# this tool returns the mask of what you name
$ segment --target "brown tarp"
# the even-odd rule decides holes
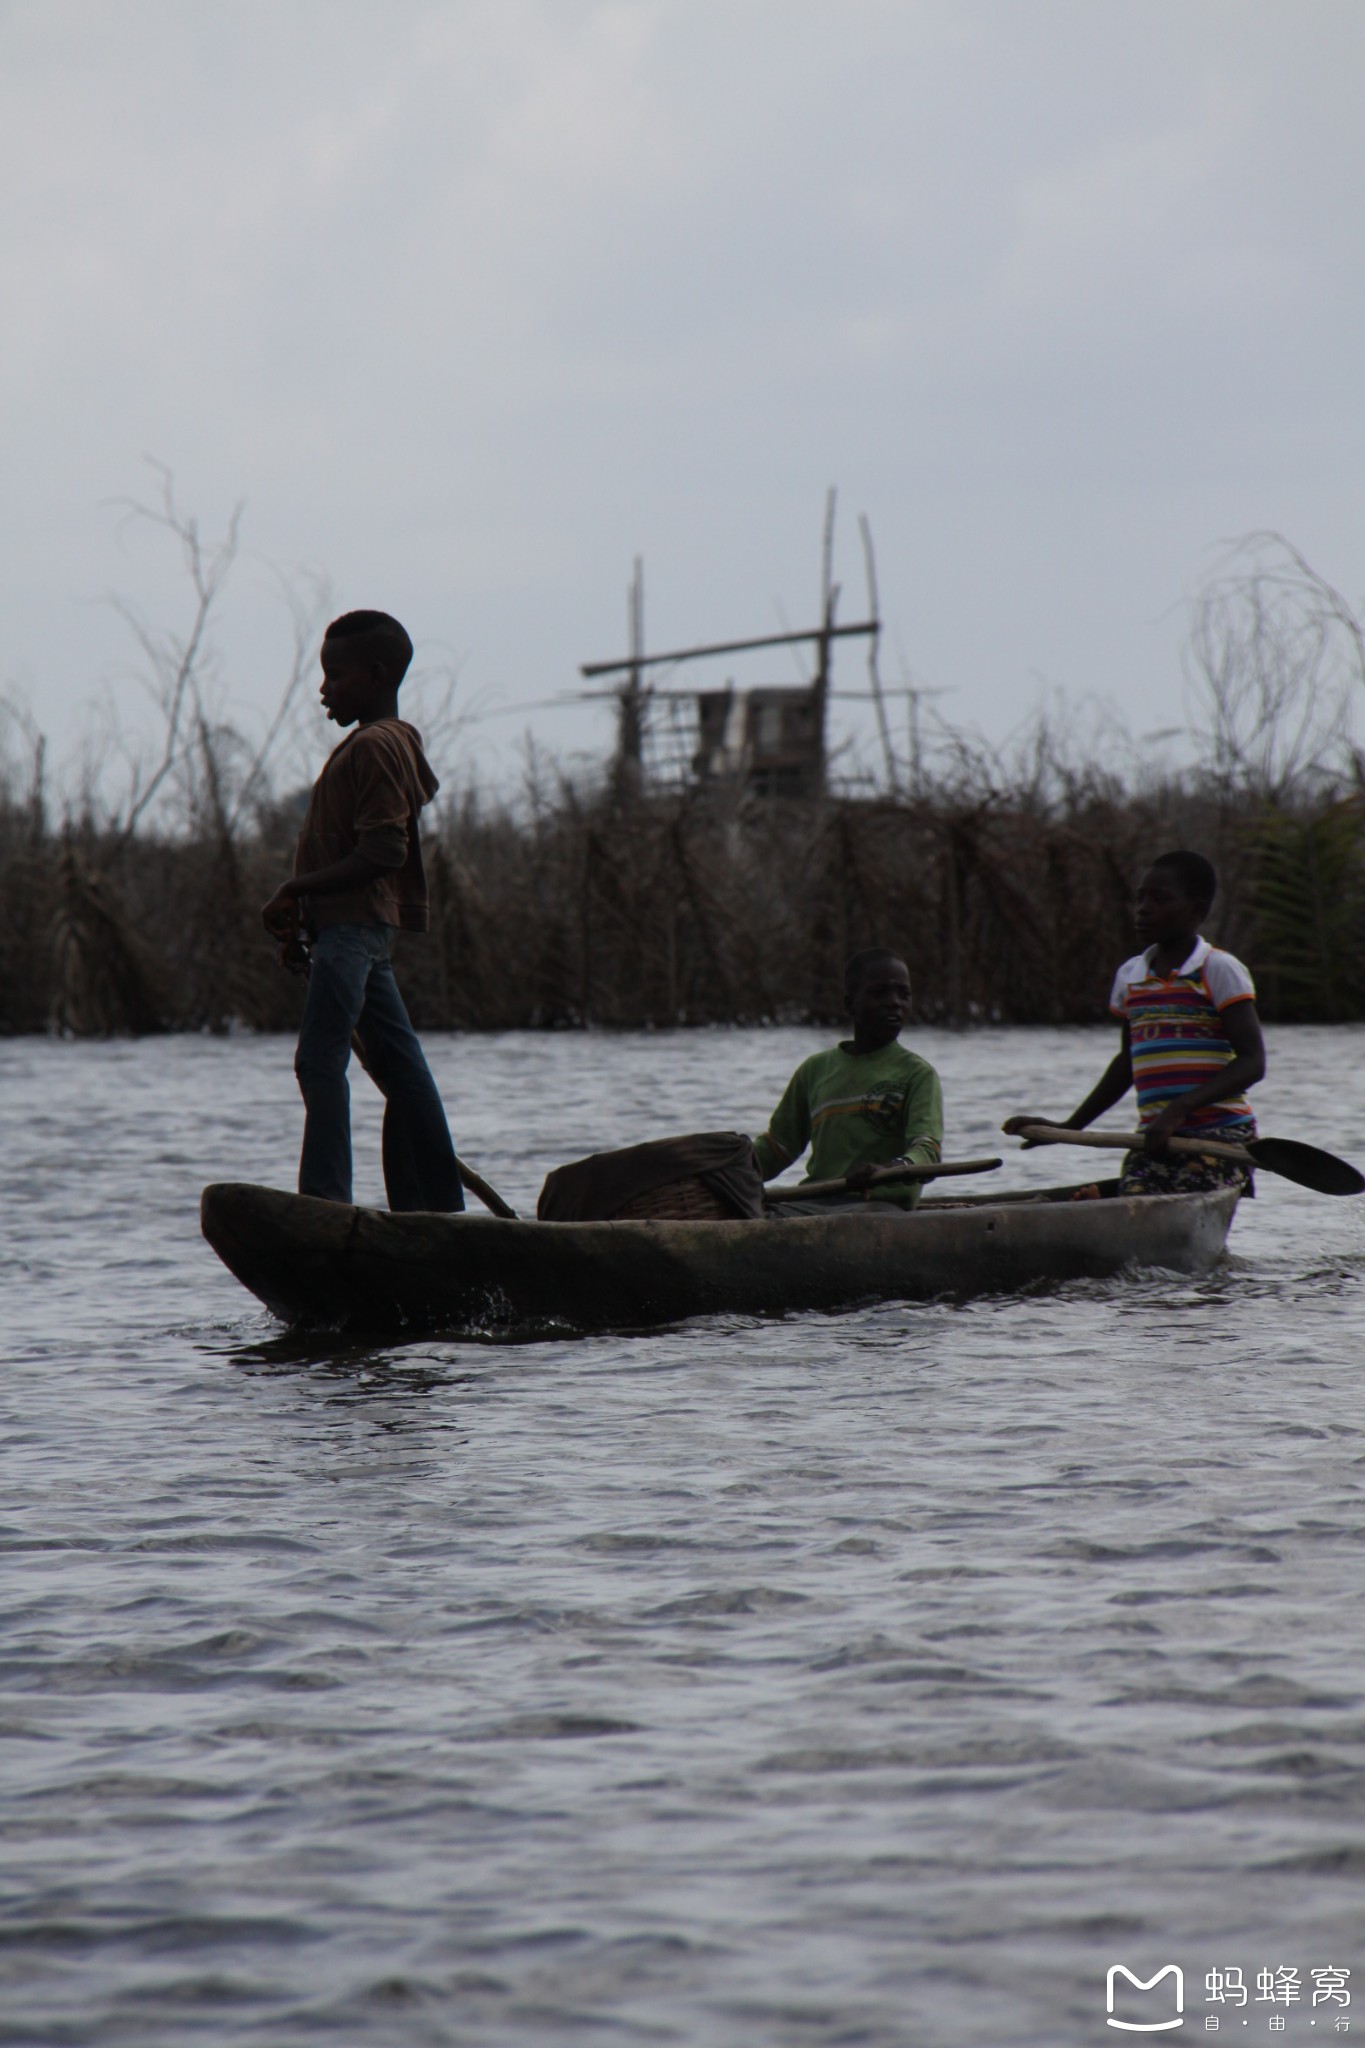
[[[537,1215],[540,1220],[568,1223],[611,1219],[628,1203],[680,1180],[699,1178],[738,1217],[762,1217],[762,1183],[749,1137],[736,1132],[712,1132],[669,1138],[590,1156],[550,1172],[538,1200]]]

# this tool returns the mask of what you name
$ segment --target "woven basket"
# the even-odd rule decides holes
[[[691,1176],[670,1183],[633,1198],[614,1212],[612,1220],[641,1219],[713,1220],[733,1220],[734,1210],[699,1177]]]

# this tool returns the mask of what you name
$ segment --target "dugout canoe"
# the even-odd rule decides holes
[[[564,1224],[502,1219],[485,1214],[404,1214],[340,1205],[247,1184],[214,1184],[204,1190],[200,1220],[206,1240],[240,1281],[286,1323],[386,1331],[435,1330],[494,1338],[557,1330],[581,1332],[649,1328],[707,1314],[767,1315],[834,1310],[865,1301],[1008,1293],[1043,1283],[1114,1276],[1130,1268],[1155,1267],[1196,1274],[1213,1266],[1222,1251],[1237,1203],[1237,1191],[1121,1198],[1110,1181],[1099,1199],[1073,1199],[1074,1189],[926,1200],[910,1216],[864,1213],[727,1221],[637,1220]]]

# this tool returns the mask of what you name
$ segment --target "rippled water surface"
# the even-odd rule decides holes
[[[290,1344],[198,1239],[197,1193],[207,1179],[291,1183],[301,1120],[284,1040],[0,1045],[5,1462],[0,1514],[0,2042],[161,2044],[864,2043],[985,2048],[1103,2042],[1106,1969],[1182,1966],[1189,2035],[1307,2041],[1365,2032],[1365,1727],[1360,1592],[1365,1555],[1365,1416],[1360,1399],[1365,1203],[1321,1199],[1267,1177],[1236,1220],[1229,1260],[1203,1280],[1151,1275],[1012,1298],[517,1346]],[[676,1129],[762,1125],[807,1032],[431,1040],[460,1148],[523,1210],[549,1164]],[[1108,1037],[1078,1031],[915,1037],[944,1076],[953,1153],[980,1155],[1013,1108],[1068,1109],[1109,1056]],[[1361,1033],[1308,1029],[1273,1035],[1261,1126],[1365,1158]],[[365,1081],[355,1091],[360,1198],[379,1198],[377,1115]],[[1011,1155],[1002,1183],[1086,1177],[1086,1155]],[[1313,1968],[1354,1970],[1362,2010],[1314,1994]],[[1257,1999],[1257,1971],[1297,1968],[1299,2001]],[[1249,2003],[1208,2003],[1208,1972],[1240,1967]]]

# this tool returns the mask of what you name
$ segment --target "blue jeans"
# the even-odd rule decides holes
[[[357,1055],[385,1098],[382,1150],[385,1184],[391,1210],[459,1211],[465,1206],[456,1160],[441,1099],[395,982],[390,961],[390,930],[383,926],[339,924],[324,927],[312,943],[312,965],[294,1067],[307,1111],[298,1183],[300,1193],[346,1204],[353,1200],[349,1086],[346,1073],[355,1032]]]

